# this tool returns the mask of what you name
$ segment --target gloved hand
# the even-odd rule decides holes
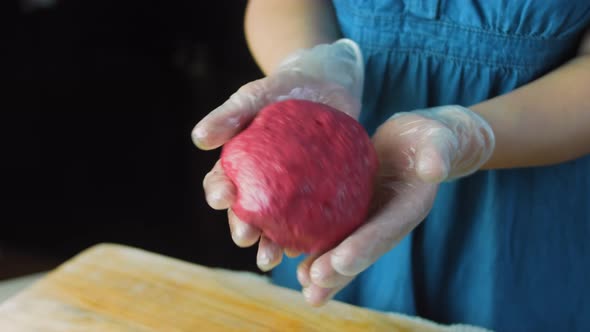
[[[399,114],[382,124],[373,139],[380,161],[380,177],[369,221],[333,249],[321,255],[307,258],[298,268],[297,276],[304,289],[304,295],[310,303],[318,305],[323,303],[394,246],[426,217],[432,205],[439,181],[467,175],[475,171],[490,157],[494,147],[494,135],[488,124],[480,117],[467,109],[457,106],[447,106]],[[349,40],[342,40],[330,45],[323,45],[296,53],[290,57],[269,77],[245,85],[225,103],[202,120],[194,129],[193,136],[196,145],[203,149],[213,149],[225,143],[246,126],[259,110],[268,104],[288,98],[306,99],[327,104],[343,111],[357,118],[360,112],[360,101],[363,77],[362,60],[357,46]],[[268,270],[280,263],[283,249],[261,235],[259,230],[241,221],[228,208],[228,217],[233,240],[240,246],[250,246],[260,239],[257,262],[261,270]],[[235,198],[235,188],[227,178],[218,162],[204,180],[207,201],[215,209],[225,209],[231,206]]]
[[[494,148],[494,135],[492,129],[483,118],[468,109],[458,106],[443,106],[429,109],[397,114],[380,126],[373,139],[380,162],[380,172],[371,214],[367,222],[336,247],[320,256],[309,257],[300,264],[297,273],[298,280],[304,288],[303,292],[308,301],[316,306],[322,304],[349,283],[353,278],[372,264],[381,256],[390,250],[425,218],[432,206],[439,182],[468,175],[479,169],[491,156]]]
[[[243,86],[223,104],[209,114],[197,124],[192,133],[193,141],[199,148],[209,150],[221,146],[247,126],[260,110],[269,104],[286,99],[303,99],[326,104],[357,118],[360,112],[364,70],[362,55],[356,43],[347,39],[342,39],[332,44],[319,45],[313,48],[298,51],[287,57],[271,75]],[[218,210],[228,209],[228,217],[232,238],[238,246],[245,247],[253,245],[260,239],[257,260],[258,266],[263,270],[269,270],[281,262],[283,249],[265,237],[260,235],[260,230],[238,219],[230,208],[235,199],[236,189],[226,176],[218,160],[213,168],[205,177],[203,183],[208,204]],[[286,248],[288,254],[297,255]]]

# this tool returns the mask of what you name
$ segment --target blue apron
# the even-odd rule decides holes
[[[426,220],[396,247],[353,281],[337,298],[350,303],[379,310],[417,315],[443,323],[469,323],[501,331],[590,331],[590,174],[590,156],[555,166],[508,170],[481,171],[469,177],[442,185],[432,211]],[[512,90],[542,76],[574,56],[582,34],[590,24],[590,1],[584,0],[464,0],[399,0],[346,0],[333,2],[343,34],[359,43],[365,56],[366,80],[361,121],[370,133],[394,113],[447,104],[471,105]],[[273,273],[274,282],[300,290],[294,271],[300,259],[286,259]]]

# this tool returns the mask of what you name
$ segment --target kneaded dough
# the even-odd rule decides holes
[[[303,100],[287,100],[264,107],[248,127],[224,146],[221,158],[222,166],[237,188],[237,200],[231,208],[240,219],[261,229],[266,236],[283,247],[306,253],[319,253],[334,246],[361,225],[366,217],[373,190],[374,178],[378,168],[377,156],[369,137],[363,127],[354,119],[346,114],[326,105]]]

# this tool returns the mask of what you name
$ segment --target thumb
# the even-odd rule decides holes
[[[458,142],[456,137],[451,130],[445,127],[430,128],[427,132],[428,136],[417,149],[416,158],[416,174],[421,180],[430,183],[440,183],[448,178],[458,150]]]
[[[422,159],[417,161],[418,176],[427,181],[441,181],[463,177],[475,172],[491,157],[495,146],[495,136],[491,127],[484,118],[467,108],[456,105],[448,105],[413,112],[436,121],[440,125],[426,129],[424,142],[431,144],[423,147],[423,151],[419,151]]]

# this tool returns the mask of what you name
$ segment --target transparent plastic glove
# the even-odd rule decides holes
[[[432,206],[439,182],[471,174],[481,167],[490,157],[494,148],[494,135],[489,125],[480,116],[465,108],[458,106],[446,106],[398,114],[380,126],[373,138],[376,150],[381,163],[380,172],[371,214],[368,221],[356,231],[333,249],[317,257],[309,257],[298,267],[297,276],[304,289],[303,293],[309,302],[315,305],[321,305],[384,254],[390,250],[426,217]]]
[[[417,139],[414,149],[408,153],[408,160],[413,161],[410,170],[415,169],[416,174],[423,180],[429,182],[437,182],[451,180],[472,174],[480,168],[492,155],[495,145],[495,137],[491,127],[482,117],[467,108],[456,105],[450,105],[415,111],[408,113],[399,113],[393,116],[390,120],[398,130],[400,136],[411,136]]]
[[[359,116],[364,74],[363,59],[359,48],[352,40],[342,39],[330,44],[323,44],[310,49],[298,51],[287,57],[271,75],[244,85],[223,104],[209,114],[198,123],[192,133],[193,142],[200,148],[207,150],[216,148],[224,144],[247,126],[260,110],[268,104],[287,99],[303,99],[327,104],[348,114],[355,118]],[[290,255],[298,255],[288,249],[280,247],[262,235],[259,230],[240,220],[230,208],[235,199],[236,189],[226,176],[218,161],[211,171],[205,176],[203,184],[209,205],[216,209],[228,209],[228,217],[232,238],[238,246],[245,247],[253,245],[260,239],[257,260],[258,266],[263,270],[269,270],[281,262],[283,249]]]

